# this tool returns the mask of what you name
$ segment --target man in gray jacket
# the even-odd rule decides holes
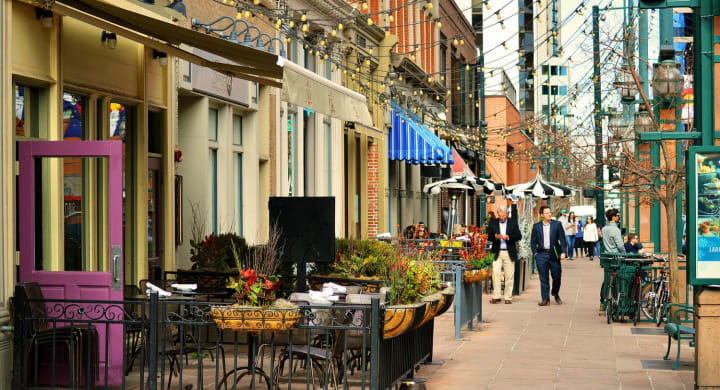
[[[619,226],[620,213],[617,209],[613,208],[605,212],[608,223],[602,228],[602,241],[606,253],[625,253],[624,241]],[[603,282],[600,293],[600,302],[601,300],[600,310],[604,311],[605,283]]]
[[[605,213],[608,221],[602,229],[602,239],[605,250],[605,252],[612,253],[625,253],[624,242],[619,225],[620,214],[617,209],[613,208],[606,211]]]

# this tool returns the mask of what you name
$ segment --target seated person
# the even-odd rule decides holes
[[[644,254],[644,250],[642,245],[639,241],[637,234],[631,232],[628,236],[628,241],[624,245],[626,252],[629,253]]]

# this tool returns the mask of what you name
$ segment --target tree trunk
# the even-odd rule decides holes
[[[681,300],[680,292],[681,286],[685,285],[679,279],[680,272],[679,271],[677,240],[677,219],[676,206],[677,198],[670,194],[663,203],[665,207],[667,224],[668,252],[670,275],[669,279],[670,283],[670,301],[674,303],[678,303],[685,304]],[[654,223],[660,223],[660,221],[651,221]]]

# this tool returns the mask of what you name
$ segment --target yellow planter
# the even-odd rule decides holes
[[[293,328],[297,322],[301,319],[301,313],[300,309],[275,309],[236,305],[229,306],[212,306],[211,313],[219,329],[226,329],[236,331],[284,331]]]
[[[417,326],[418,327],[422,326],[437,315],[441,307],[443,299],[443,296],[439,294],[433,294],[433,296],[423,298],[423,302],[427,304],[423,318]]]
[[[424,318],[425,312],[427,305],[425,302],[415,304],[392,306],[387,307],[385,311],[385,318],[383,335],[385,339],[396,337],[417,326]]]
[[[455,296],[454,292],[444,292],[443,290],[442,294],[442,298],[440,306],[437,313],[436,312],[436,316],[439,316],[445,313],[452,305]]]

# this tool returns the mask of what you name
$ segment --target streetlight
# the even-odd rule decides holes
[[[624,63],[619,72],[616,73],[616,77],[614,85],[620,93],[623,103],[628,104],[634,102],[638,88],[637,87],[628,64]]]
[[[654,64],[652,87],[654,95],[661,98],[671,98],[677,96],[681,90],[682,87],[683,77],[679,69],[680,65],[671,60],[665,60],[658,64]]]
[[[647,132],[653,131],[653,126],[652,119],[649,113],[645,107],[642,107],[639,111],[635,113],[635,130],[637,134],[641,134]]]
[[[624,120],[623,111],[615,108],[610,108],[608,111],[608,126],[612,134],[616,136],[624,136],[625,131],[628,127]]]

